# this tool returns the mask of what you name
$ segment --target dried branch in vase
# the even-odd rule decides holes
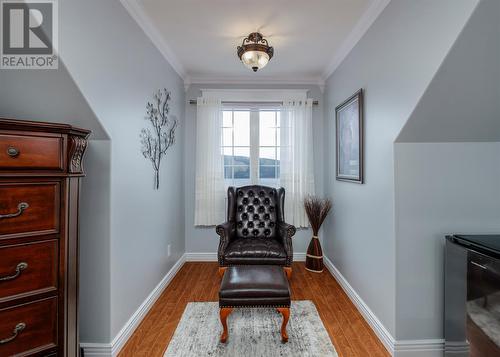
[[[304,199],[304,206],[313,232],[313,236],[307,249],[305,266],[306,270],[317,273],[323,272],[324,267],[323,258],[323,254],[320,242],[318,237],[318,233],[323,222],[331,209],[332,205],[331,201],[328,199],[322,199],[316,196],[309,196]]]
[[[309,196],[304,199],[304,204],[305,210],[309,220],[314,236],[317,236],[320,228],[332,207],[332,202],[328,199],[323,199],[316,196]]]
[[[171,94],[165,88],[154,93],[154,99],[153,103],[148,102],[146,108],[147,111],[145,119],[149,121],[153,128],[152,129],[146,128],[142,129],[140,134],[142,147],[142,153],[145,158],[151,161],[155,173],[154,180],[154,188],[159,189],[159,172],[162,157],[166,154],[167,150],[175,143],[175,132],[177,125],[177,121],[175,117],[169,115],[170,108],[168,103],[171,99]]]

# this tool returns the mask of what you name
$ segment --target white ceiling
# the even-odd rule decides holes
[[[255,0],[251,1],[235,0],[120,0],[176,70],[189,83],[232,82],[247,81],[321,84],[347,54],[390,0]],[[255,31],[261,32],[275,50],[275,55],[268,65],[258,72],[254,73],[242,65],[236,55],[236,48],[249,33]]]

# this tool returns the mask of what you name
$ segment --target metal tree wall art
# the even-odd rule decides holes
[[[175,132],[177,125],[177,121],[175,117],[169,115],[169,102],[171,99],[171,93],[165,89],[157,91],[154,95],[153,103],[148,102],[146,107],[147,111],[145,119],[149,121],[153,128],[152,129],[146,128],[142,129],[140,134],[142,147],[142,152],[145,158],[151,161],[154,171],[154,185],[155,189],[159,189],[159,173],[161,160],[168,150],[175,142]]]

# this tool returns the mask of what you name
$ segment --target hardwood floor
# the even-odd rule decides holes
[[[360,357],[371,356],[389,356],[389,354],[331,274],[326,270],[322,273],[314,273],[306,271],[303,263],[294,263],[291,284],[292,300],[312,300],[315,304],[322,320],[339,355]],[[217,263],[207,263],[191,262],[184,265],[158,300],[122,350],[118,357],[139,356],[155,357],[163,355],[182,315],[187,302],[200,301],[217,301],[220,281]]]
[[[500,348],[487,336],[483,330],[479,328],[469,316],[467,316],[467,338],[470,344],[470,357],[496,357],[500,356]]]

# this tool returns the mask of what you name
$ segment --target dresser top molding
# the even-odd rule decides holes
[[[17,130],[21,131],[44,132],[48,132],[74,135],[81,136],[87,139],[92,131],[85,129],[72,126],[68,124],[55,123],[24,120],[5,118],[0,118],[0,130]]]
[[[91,130],[75,127],[68,124],[32,121],[4,118],[0,118],[0,166],[0,177],[25,176],[84,176],[83,160]],[[4,150],[15,149],[14,154],[7,153],[15,160],[21,152],[25,152],[24,160],[16,164],[8,159]],[[44,163],[40,164],[40,153],[44,153]],[[59,137],[59,143],[46,136]],[[38,155],[38,167],[35,159]],[[9,164],[3,168],[2,164]]]

